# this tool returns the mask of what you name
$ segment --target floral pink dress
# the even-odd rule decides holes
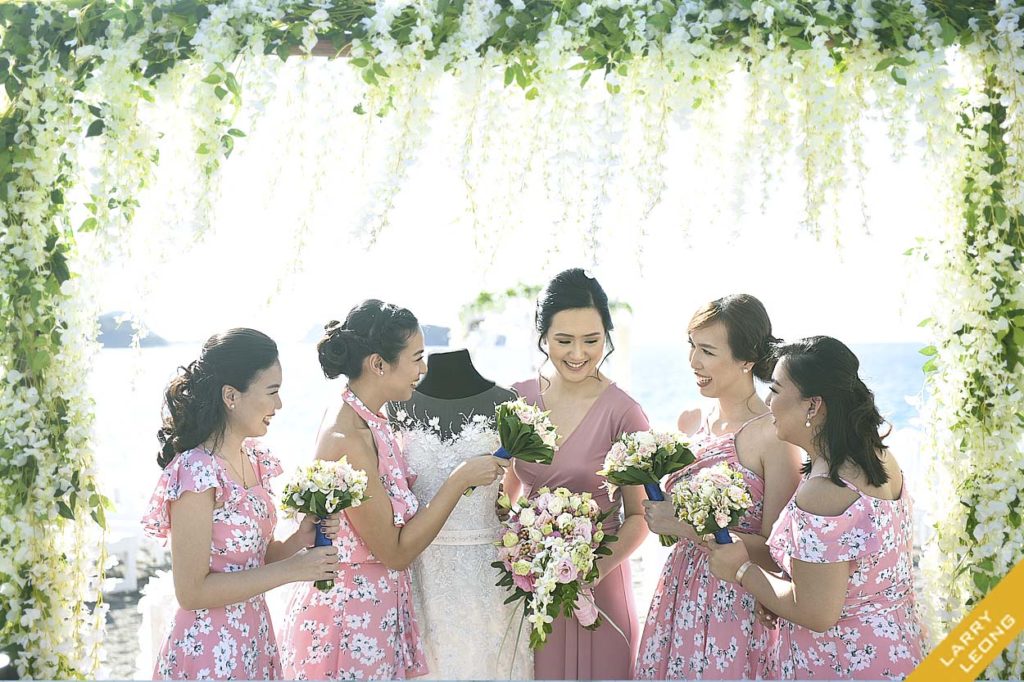
[[[754,614],[756,599],[742,587],[718,579],[711,574],[707,550],[686,538],[679,538],[664,567],[648,613],[634,674],[636,679],[751,679],[763,677],[775,632],[760,625]],[[749,420],[733,433],[714,436],[705,422],[693,437],[696,462],[667,479],[665,487],[667,492],[680,480],[710,466],[726,463],[741,473],[754,503],[733,529],[744,533],[761,534],[765,481],[739,463],[735,444],[737,435],[753,420]]]
[[[338,537],[334,543],[340,554],[340,568],[333,590],[322,592],[311,583],[299,583],[291,598],[285,615],[281,649],[285,677],[289,679],[403,679],[427,674],[426,658],[415,618],[409,572],[392,570],[377,560],[343,513]],[[403,526],[417,511],[418,501],[410,489],[412,475],[386,418],[369,410],[350,389],[346,389],[342,399],[368,424],[375,443],[378,457],[378,474],[392,504],[395,527]]]
[[[215,492],[210,563],[211,572],[233,572],[261,567],[276,524],[275,508],[269,485],[270,478],[282,472],[277,458],[248,440],[243,447],[261,483],[246,489],[231,478],[220,459],[202,447],[178,454],[164,469],[142,521],[147,535],[167,539],[170,531],[169,505],[185,492],[201,492],[212,488]],[[171,629],[159,653],[153,679],[281,679],[281,669],[277,646],[266,602],[262,594],[242,602],[221,607],[195,610],[178,609]]]
[[[859,493],[859,498],[839,516],[818,516],[800,509],[793,498],[780,515],[769,538],[769,549],[776,562],[789,574],[793,559],[813,563],[850,562],[850,580],[839,623],[823,633],[817,633],[780,618],[778,639],[768,674],[775,679],[885,679],[902,678],[911,672],[922,659],[922,631],[915,603],[912,569],[912,501],[905,486],[896,500],[882,500]]]

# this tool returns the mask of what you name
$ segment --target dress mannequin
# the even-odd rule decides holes
[[[482,376],[474,366],[467,349],[431,354],[428,359],[428,369],[410,400],[390,404],[388,411],[394,421],[401,412],[414,422],[428,426],[433,418],[439,421],[434,428],[444,440],[459,434],[466,421],[477,415],[493,418],[495,407],[499,404],[516,398],[516,394],[510,390],[499,386]]]
[[[489,380],[480,375],[473,365],[468,351],[464,349],[454,351],[431,354],[428,359],[428,371],[417,387],[417,391],[431,397],[450,400],[464,398],[479,394],[495,386],[495,382]]]
[[[495,512],[500,485],[497,481],[488,486],[480,486],[461,500],[438,535],[412,565],[414,601],[432,679],[531,679],[534,659],[529,648],[528,624],[523,626],[521,611],[503,603],[508,593],[494,584],[498,576],[491,565],[497,558],[496,538],[502,528]],[[428,370],[409,401],[388,404],[388,411],[404,441],[403,452],[416,476],[411,488],[420,500],[430,500],[455,467],[471,457],[496,451],[501,443],[494,429],[495,405],[517,398],[515,393],[481,376],[472,363],[468,350],[432,354],[428,359]]]

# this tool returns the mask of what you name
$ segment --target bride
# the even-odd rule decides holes
[[[500,482],[478,488],[461,500],[432,544],[412,563],[412,579],[415,607],[432,679],[532,679],[533,659],[521,607],[503,604],[509,593],[495,585],[500,574],[490,564],[496,560],[500,523],[495,512]],[[467,350],[431,354],[427,372],[409,401],[390,404],[389,411],[404,437],[403,451],[415,475],[411,489],[420,500],[430,500],[457,464],[484,451],[495,451],[500,444],[493,424],[494,406],[517,397],[515,393],[481,377],[472,364]]]

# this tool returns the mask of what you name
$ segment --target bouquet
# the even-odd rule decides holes
[[[502,536],[497,542],[499,560],[491,564],[502,573],[497,585],[508,588],[512,593],[505,603],[523,600],[524,615],[531,626],[530,645],[534,650],[543,645],[551,631],[554,618],[561,613],[567,617],[574,613],[585,628],[594,629],[602,623],[591,590],[583,586],[597,579],[596,557],[611,554],[609,544],[618,538],[603,533],[601,523],[611,512],[603,512],[589,493],[576,494],[562,487],[552,491],[547,487],[539,489],[534,500],[521,498],[513,504],[503,495],[498,502],[511,511],[503,525]]]
[[[728,531],[752,505],[752,500],[741,473],[724,462],[703,469],[676,484],[671,492],[678,519],[692,525],[698,535],[713,534],[718,545],[731,543]]]
[[[623,434],[612,446],[606,456],[603,468],[597,473],[616,486],[643,484],[649,500],[664,501],[665,497],[658,482],[665,476],[675,472],[694,462],[695,458],[689,446],[689,441],[683,434],[676,432],[660,432],[654,430]],[[658,535],[662,545],[667,547],[676,543],[676,538],[668,535]]]
[[[318,517],[314,546],[328,546],[333,543],[323,533],[320,523],[326,516],[351,507],[358,507],[366,498],[367,474],[363,471],[352,467],[343,455],[338,461],[330,461],[318,459],[299,467],[295,475],[284,488],[282,506],[287,515],[293,516],[298,512]],[[328,580],[315,581],[315,586],[322,591],[330,590],[334,581]]]
[[[557,431],[548,418],[549,412],[544,411],[520,398],[497,405],[495,409],[496,425],[501,445],[493,456],[505,459],[515,458],[522,461],[550,465],[556,449]],[[470,488],[465,494],[470,494],[474,488]]]

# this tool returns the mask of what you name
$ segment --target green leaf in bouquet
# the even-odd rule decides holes
[[[512,603],[520,599],[520,595],[516,594],[514,594],[505,599],[503,603],[507,605],[508,604]]]
[[[641,485],[651,483],[658,483],[660,479],[651,472],[647,472],[639,469],[632,468],[624,471],[610,473],[605,478],[610,482],[617,486],[636,485]]]

